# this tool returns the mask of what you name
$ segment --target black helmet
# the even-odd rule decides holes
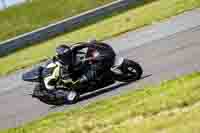
[[[92,39],[87,42],[93,44],[98,43],[99,42],[95,39]]]
[[[64,65],[68,65],[72,63],[72,51],[69,46],[65,45],[61,45],[56,48],[56,52],[58,59],[59,62]]]

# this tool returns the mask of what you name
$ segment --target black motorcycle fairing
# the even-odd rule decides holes
[[[43,69],[43,67],[41,66],[34,68],[31,70],[27,72],[22,75],[22,79],[25,81],[32,82],[40,82],[41,78],[41,73]]]

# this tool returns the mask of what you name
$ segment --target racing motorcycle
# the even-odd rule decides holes
[[[92,81],[78,87],[74,88],[72,84],[70,83],[64,85],[62,84],[58,81],[56,84],[56,95],[53,95],[53,97],[49,97],[48,93],[45,95],[37,97],[40,100],[46,103],[51,104],[58,105],[66,103],[71,103],[69,104],[75,103],[79,100],[81,95],[87,93],[87,92],[91,92],[96,90],[110,85],[115,83],[116,81],[121,82],[130,82],[138,80],[141,78],[143,71],[141,65],[136,62],[132,60],[121,57],[116,56],[115,59],[114,64],[109,70],[105,70],[105,71],[100,79],[96,81]],[[58,63],[55,56],[53,58],[49,60],[43,65],[38,66],[27,72],[23,74],[22,78],[24,81],[37,83],[36,84],[33,93],[34,94],[39,92],[40,91],[46,91],[44,83],[44,77],[52,73],[51,68],[52,67],[58,64]],[[70,75],[74,73],[65,73],[65,75],[66,76],[60,77],[65,79],[66,80],[71,78]],[[88,60],[90,59],[84,58],[80,58],[83,60]],[[85,53],[80,53],[80,57],[84,57],[81,55]],[[99,56],[98,54],[95,56]]]

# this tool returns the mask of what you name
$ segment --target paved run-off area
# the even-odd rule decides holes
[[[166,22],[162,23],[155,24],[151,26],[140,29],[136,31],[130,32],[123,35],[106,41],[110,43],[118,53],[124,56],[137,61],[143,65],[144,71],[144,77],[147,76],[147,77],[139,81],[126,86],[121,87],[109,92],[87,99],[87,98],[81,101],[75,105],[67,105],[60,107],[55,108],[52,106],[44,104],[33,98],[29,95],[32,91],[34,85],[21,81],[21,76],[22,72],[2,78],[0,80],[1,91],[0,96],[0,104],[1,108],[0,113],[0,128],[4,128],[13,127],[40,117],[45,115],[50,112],[55,111],[61,111],[61,110],[73,107],[86,105],[87,104],[98,99],[102,99],[106,97],[120,94],[122,92],[131,88],[137,88],[143,86],[147,84],[152,84],[157,83],[163,80],[171,79],[183,74],[191,73],[191,72],[200,70],[200,61],[197,60],[200,55],[200,40],[199,36],[200,32],[200,8],[195,10],[191,11],[173,18]]]

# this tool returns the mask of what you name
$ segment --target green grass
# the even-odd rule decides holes
[[[20,5],[14,6],[2,11],[0,11],[0,41],[2,41],[16,36],[33,30],[64,19],[78,14],[85,11],[89,10],[108,3],[113,1],[115,0],[62,0],[32,0],[32,2],[30,2]]]
[[[50,114],[50,115],[40,120],[35,121],[18,128],[11,129],[0,132],[1,133],[46,133],[83,133],[106,133],[110,132],[119,133],[130,133],[134,132],[141,133],[162,132],[166,133],[168,132],[172,133],[179,132],[199,132],[200,130],[199,124],[200,116],[200,73],[193,73],[193,74],[182,77],[175,80],[166,81],[157,86],[146,87],[143,89],[138,89],[134,91],[133,90],[125,93],[120,96],[116,96],[111,98],[99,101],[91,104],[85,107],[81,107],[70,110],[63,112]]]
[[[50,56],[54,55],[55,47],[62,42],[70,42],[85,41],[94,38],[101,40],[132,30],[145,25],[149,25],[155,22],[157,22],[178,14],[191,9],[195,8],[200,7],[200,0],[156,0],[156,1],[142,5],[136,8],[132,8],[127,11],[120,14],[114,13],[109,17],[103,20],[74,31],[57,37],[53,39],[47,41],[21,50],[16,51],[16,52],[4,57],[0,58],[0,75],[4,75],[14,71],[22,68],[39,62]]]

